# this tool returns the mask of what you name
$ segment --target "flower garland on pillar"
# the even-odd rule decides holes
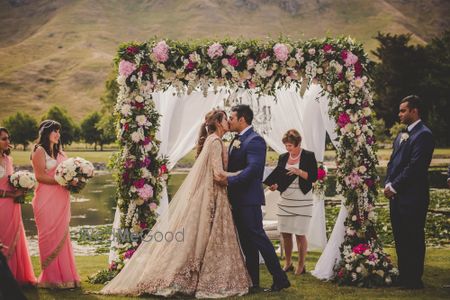
[[[339,146],[337,150],[337,168],[338,192],[343,194],[349,215],[345,223],[346,229],[345,239],[341,247],[341,260],[336,266],[335,280],[339,283],[366,287],[388,285],[395,280],[397,273],[388,256],[384,253],[375,233],[374,201],[377,195],[378,176],[376,170],[375,140],[371,121],[373,117],[369,75],[370,63],[361,45],[348,38],[314,40],[296,42],[285,39],[265,42],[255,41],[222,41],[182,42],[154,39],[144,43],[131,43],[120,46],[117,59],[119,91],[116,109],[118,120],[118,133],[121,149],[114,164],[118,173],[118,204],[123,216],[121,222],[122,228],[138,232],[153,225],[157,216],[155,212],[166,173],[165,160],[157,157],[159,143],[155,138],[159,123],[159,115],[155,109],[151,93],[174,86],[179,94],[190,93],[199,87],[206,95],[210,86],[216,91],[222,87],[230,89],[241,88],[252,89],[261,94],[274,95],[277,89],[294,85],[303,93],[311,82],[321,84],[329,99],[329,114],[335,120]],[[131,256],[140,242],[119,245],[120,260],[113,263],[112,270],[119,270]]]

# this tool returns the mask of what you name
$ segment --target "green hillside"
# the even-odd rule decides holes
[[[448,1],[443,0],[421,1],[382,0],[187,0],[10,0],[0,0],[0,120],[17,111],[24,111],[40,117],[52,104],[59,104],[67,109],[77,121],[93,110],[99,109],[100,103],[99,98],[103,91],[105,79],[112,68],[112,59],[119,44],[124,41],[137,40],[143,41],[153,36],[166,37],[174,39],[238,37],[257,38],[277,37],[281,34],[296,39],[341,35],[350,35],[364,43],[367,50],[375,49],[376,43],[373,38],[378,31],[397,33],[412,33],[414,43],[426,43],[435,35],[449,27],[448,16],[450,12]]]

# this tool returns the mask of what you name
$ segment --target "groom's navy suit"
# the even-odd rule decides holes
[[[242,171],[237,175],[228,177],[228,194],[232,207],[234,221],[238,231],[240,241],[246,260],[246,265],[254,286],[259,286],[259,251],[263,257],[269,270],[273,277],[275,283],[280,283],[286,281],[287,277],[281,268],[273,246],[266,234],[263,228],[261,205],[265,205],[265,197],[262,182],[265,164],[266,152],[266,144],[263,138],[251,128],[238,137],[240,144],[237,148],[237,141],[233,140],[230,146],[228,170],[230,172]]]
[[[396,194],[390,201],[390,213],[398,260],[401,284],[410,287],[422,287],[421,279],[423,272],[425,252],[425,242],[424,229],[429,200],[428,168],[430,164],[434,148],[434,141],[431,131],[420,121],[407,133],[408,139],[401,141],[402,134],[406,137],[406,133],[400,133],[394,142],[392,155],[388,164],[387,174],[385,184],[390,183]]]

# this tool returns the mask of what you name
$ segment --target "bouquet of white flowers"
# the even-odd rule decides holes
[[[66,188],[70,191],[76,193],[80,192],[84,187],[89,179],[93,177],[94,171],[94,167],[92,163],[84,159],[79,157],[71,158],[64,161],[57,166],[56,172],[54,177],[57,183]]]
[[[34,174],[28,171],[20,171],[13,173],[9,178],[9,180],[12,186],[16,189],[17,189],[21,190],[25,192],[31,189],[34,189],[36,185],[36,180]],[[18,203],[24,203],[25,201],[25,197],[23,196],[14,199]]]

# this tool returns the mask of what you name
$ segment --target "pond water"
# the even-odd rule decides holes
[[[72,217],[70,226],[73,227],[84,225],[94,225],[109,224],[113,222],[115,210],[115,196],[116,192],[115,183],[110,173],[103,172],[95,176],[81,193],[71,195],[71,207]],[[22,208],[23,219],[27,235],[32,237],[38,233],[35,226],[31,204],[24,204]],[[438,188],[445,188],[446,184],[446,175],[444,175],[442,170],[430,170],[430,177],[431,187]],[[176,173],[171,175],[169,186],[169,195],[173,195],[186,177],[186,173]],[[335,196],[335,177],[330,173],[329,180],[329,186],[326,193],[327,196]],[[380,174],[385,173],[381,171]]]

